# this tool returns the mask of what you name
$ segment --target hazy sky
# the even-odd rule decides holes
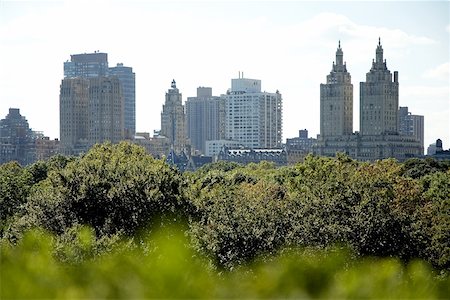
[[[133,67],[136,77],[137,130],[150,132],[160,129],[160,115],[167,90],[174,78],[185,102],[187,97],[196,95],[197,86],[212,86],[214,96],[224,94],[231,84],[231,78],[237,78],[240,70],[246,78],[261,79],[263,90],[270,92],[280,91],[283,96],[283,138],[298,136],[298,130],[306,128],[312,137],[319,133],[319,119],[320,83],[324,83],[334,61],[338,40],[341,44],[354,87],[354,130],[359,130],[359,82],[364,81],[375,55],[376,45],[380,36],[388,68],[392,71],[399,71],[400,93],[399,106],[408,106],[411,113],[425,115],[425,147],[439,138],[443,139],[444,148],[450,148],[450,81],[449,77],[450,35],[450,4],[446,1],[401,2],[235,1],[95,1],[0,1],[0,119],[5,117],[10,107],[19,108],[34,130],[42,131],[52,138],[59,137],[59,88],[63,75],[63,62],[70,59],[70,54],[87,53],[98,50],[108,53],[109,65],[114,66],[118,63]]]

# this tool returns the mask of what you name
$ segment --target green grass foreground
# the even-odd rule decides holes
[[[345,298],[402,298],[443,299],[449,296],[450,277],[436,274],[428,263],[419,260],[404,264],[398,259],[392,258],[377,259],[373,258],[355,259],[350,252],[333,248],[328,250],[306,249],[287,250],[269,259],[259,259],[229,271],[219,270],[211,266],[206,259],[200,257],[188,246],[189,242],[180,228],[171,228],[159,231],[136,242],[117,242],[114,247],[98,256],[92,257],[96,243],[93,231],[87,228],[80,228],[72,244],[59,249],[54,236],[35,230],[28,232],[16,247],[3,242],[1,246],[1,299],[20,299],[55,298],[59,299],[144,298],[322,298],[330,299]],[[73,262],[79,256],[85,257],[82,261]]]

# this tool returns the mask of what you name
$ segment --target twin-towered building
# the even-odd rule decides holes
[[[423,116],[421,116],[422,126],[415,126],[417,133],[413,134],[402,131],[400,115],[404,114],[399,108],[399,91],[398,72],[391,73],[387,67],[386,61],[383,57],[383,50],[380,39],[376,49],[376,57],[370,70],[366,75],[366,81],[360,83],[360,132],[353,132],[353,86],[351,82],[351,77],[343,60],[343,52],[339,43],[336,53],[336,61],[333,65],[331,73],[327,77],[327,83],[320,86],[320,135],[317,143],[313,148],[315,153],[320,155],[333,156],[338,152],[343,152],[359,160],[373,160],[393,157],[402,160],[423,154]]]

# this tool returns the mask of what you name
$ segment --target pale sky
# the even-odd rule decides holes
[[[84,1],[0,1],[0,119],[6,116],[9,108],[19,108],[32,128],[54,138],[59,137],[59,88],[63,75],[63,62],[70,59],[70,54],[89,53],[97,50],[108,53],[109,67],[120,63],[133,67],[136,77],[137,131],[153,132],[160,129],[160,115],[166,92],[174,78],[185,102],[187,97],[195,96],[198,85],[212,87],[214,95],[224,94],[241,70],[246,78],[262,79],[262,89],[268,92],[280,91],[283,97],[283,139],[298,136],[298,130],[306,128],[314,138],[319,132],[320,83],[324,83],[333,63],[339,39],[354,88],[354,131],[359,130],[359,82],[364,81],[375,55],[376,45],[380,36],[388,69],[399,72],[400,92],[399,106],[408,106],[411,113],[425,116],[425,148],[439,137],[443,140],[444,148],[450,148],[450,64],[450,3],[446,1],[401,2],[281,1],[174,1],[167,0]]]

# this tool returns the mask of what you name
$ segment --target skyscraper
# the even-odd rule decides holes
[[[376,50],[376,59],[372,63],[372,67],[366,76],[366,82],[360,82],[360,131],[362,135],[398,134],[398,121],[399,93],[398,72],[394,71],[394,79],[391,73],[387,68],[385,59],[383,61],[383,51],[380,40]]]
[[[64,62],[64,78],[85,77],[91,77],[104,76],[108,75],[108,62],[107,53],[94,52],[96,53],[88,53],[71,55],[71,61]]]
[[[68,155],[75,155],[87,151],[89,147],[96,143],[100,143],[105,141],[118,142],[123,139],[123,110],[124,102],[120,83],[117,77],[111,77],[99,76],[101,77],[81,78],[66,78],[62,80],[60,91],[60,127],[61,153]]]
[[[336,53],[336,65],[333,61],[332,71],[327,76],[326,84],[320,84],[320,133],[322,137],[333,136],[339,136],[352,134],[353,128],[353,86],[351,83],[351,77],[349,72],[347,72],[346,65],[343,60],[343,52],[339,43]]]
[[[261,92],[261,80],[242,78],[232,79],[231,88],[224,97],[225,99],[225,136],[227,139],[239,142],[246,147],[253,148],[276,148],[281,147],[282,139],[282,95],[277,90],[275,93]]]
[[[225,107],[223,98],[216,96],[212,96],[212,88],[208,87],[197,87],[197,97],[188,97],[186,103],[187,136],[190,139],[191,145],[194,149],[199,151],[203,154],[205,154],[205,142],[209,140],[220,140],[224,138],[224,129]]]
[[[60,150],[62,154],[69,155],[75,155],[87,151],[88,145],[88,137],[89,121],[88,117],[89,101],[89,89],[90,83],[89,79],[79,77],[77,78],[67,78],[63,79],[60,88]]]
[[[184,107],[182,104],[182,95],[176,85],[175,79],[171,82],[171,87],[168,91],[165,96],[165,102],[161,115],[161,130],[160,134],[168,138],[175,152],[179,153],[185,150],[186,144],[186,133],[185,118]]]
[[[109,68],[109,74],[118,77],[121,84],[124,98],[124,134],[126,139],[133,139],[136,132],[136,108],[135,85],[135,74],[132,69],[132,67],[127,67],[120,63],[115,67]]]
[[[113,143],[117,143],[124,139],[124,128],[123,124],[124,120],[124,101],[122,91],[122,87],[118,77],[113,76],[109,77],[105,77],[100,77],[89,78],[90,83],[89,85],[88,126],[88,137],[89,145],[109,141]]]

